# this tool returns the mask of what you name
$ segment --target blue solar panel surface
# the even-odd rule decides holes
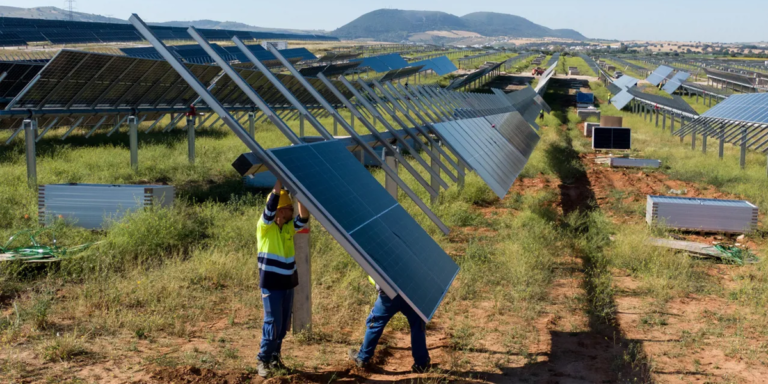
[[[715,118],[739,121],[743,122],[768,124],[768,93],[752,94],[733,95],[703,114],[702,117]]]
[[[458,272],[458,266],[424,230],[339,141],[327,141],[312,144],[300,145],[270,150],[282,165],[295,177],[342,228],[351,239],[360,246],[371,263],[395,284],[395,289],[427,320],[432,317]]]
[[[424,66],[423,70],[430,70],[434,71],[437,75],[441,76],[446,75],[453,72],[457,70],[457,67],[445,56],[416,62],[408,64],[411,66]]]
[[[639,80],[629,76],[625,75],[614,81],[613,82],[614,85],[619,87],[623,89],[628,89],[636,85],[639,81]]]
[[[611,102],[618,110],[622,109],[634,99],[634,96],[627,91],[623,91],[611,98]]]
[[[378,73],[385,72],[406,67],[410,65],[398,54],[388,54],[386,55],[375,56],[358,59],[350,60],[350,62],[361,62],[360,67],[367,67]]]
[[[673,68],[666,66],[659,66],[651,75],[650,74],[646,80],[647,81],[656,86],[657,86],[669,76],[674,70]]]

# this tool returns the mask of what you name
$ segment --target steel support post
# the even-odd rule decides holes
[[[138,118],[135,116],[128,116],[129,134],[130,160],[130,162],[132,169],[137,170],[138,168]]]
[[[187,115],[187,127],[188,149],[188,155],[189,163],[194,165],[195,161],[195,130],[196,116],[192,115]]]
[[[664,131],[666,130],[666,126],[667,116],[666,111],[663,111],[662,116],[662,131]]]
[[[708,137],[707,133],[704,133],[702,136],[702,153],[706,154],[707,150],[707,143]]]
[[[333,122],[333,137],[338,136],[338,123],[336,119],[334,119]]]
[[[304,115],[300,115],[299,118],[299,137],[303,138],[305,135],[305,119]]]
[[[298,286],[294,289],[294,294],[292,324],[292,331],[294,334],[307,333],[311,333],[312,329],[312,312],[311,269],[310,246],[310,225],[308,224],[305,228],[297,232],[294,237],[294,258],[299,282]]]
[[[747,137],[748,131],[746,127],[741,127],[742,135],[741,147],[740,156],[740,165],[741,169],[745,169],[746,167],[747,144]]]
[[[251,137],[255,137],[255,113],[253,112],[249,112],[248,115],[248,132]]]
[[[696,130],[693,130],[691,133],[692,142],[691,147],[692,150],[695,150],[696,148]]]
[[[26,119],[22,122],[25,135],[26,152],[27,172],[27,180],[30,187],[36,187],[37,183],[36,160],[36,148],[37,126],[37,122],[32,119]]]
[[[720,129],[719,140],[719,158],[722,160],[724,157],[725,136],[725,127],[721,125]]]

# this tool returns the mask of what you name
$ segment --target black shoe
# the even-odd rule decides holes
[[[266,363],[260,360],[258,362],[257,369],[257,373],[260,377],[265,378],[267,378],[270,374],[272,370],[271,365],[270,363]]]
[[[360,360],[358,356],[359,352],[357,349],[352,348],[348,350],[348,355],[349,359],[353,361],[355,365],[359,368],[365,369],[367,368],[369,364],[368,363],[361,360]]]
[[[280,354],[273,354],[272,359],[270,364],[270,368],[277,370],[287,371],[290,369],[282,362]]]

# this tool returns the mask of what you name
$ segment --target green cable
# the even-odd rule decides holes
[[[745,265],[745,263],[749,261],[753,261],[757,259],[756,255],[752,253],[748,250],[737,247],[731,246],[727,246],[718,244],[713,247],[722,254],[725,260],[741,266]]]
[[[0,247],[0,261],[10,261],[19,260],[29,262],[58,261],[68,256],[68,253],[73,253],[77,251],[83,250],[97,243],[88,243],[78,246],[70,248],[59,247],[56,243],[57,242],[54,231],[47,229],[43,229],[34,232],[30,230],[21,231],[11,236],[4,246]],[[36,238],[41,234],[50,231],[53,235],[53,246],[48,246],[39,244]],[[15,248],[9,248],[16,240],[16,239],[26,234],[29,239],[29,245]]]

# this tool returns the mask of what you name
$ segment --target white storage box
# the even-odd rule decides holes
[[[746,201],[709,199],[662,196],[648,196],[646,219],[650,225],[662,224],[668,227],[683,230],[730,233],[744,233],[753,231],[757,228],[758,220],[758,207]]]
[[[613,167],[639,168],[659,168],[661,164],[661,160],[645,159],[638,159],[622,158],[610,158],[610,166]]]

